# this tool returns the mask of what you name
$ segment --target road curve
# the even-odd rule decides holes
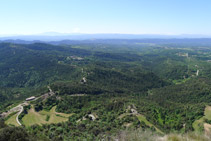
[[[16,119],[17,123],[21,126],[22,125],[19,121],[19,117],[18,119],[19,115],[23,112],[23,107],[24,106],[20,105],[21,110],[18,112]]]
[[[18,118],[21,113],[22,113],[24,108],[22,107],[28,105],[28,103],[26,102],[24,102],[15,107],[9,110],[11,111],[7,112],[10,113],[8,115],[13,112],[15,112],[19,111],[16,117],[16,122],[21,126],[22,125],[19,120],[19,118]],[[55,95],[55,94],[50,87],[49,85],[48,88],[50,92],[48,93],[50,96]],[[32,101],[39,99],[38,98],[43,97],[41,96],[36,98]]]

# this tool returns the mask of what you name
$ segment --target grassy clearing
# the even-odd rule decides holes
[[[200,119],[195,121],[192,126],[193,126],[194,130],[194,131],[198,133],[203,132],[203,129],[204,117],[200,118]]]
[[[184,83],[192,78],[190,77],[185,79],[173,80],[172,82],[177,85],[180,84]]]
[[[57,113],[56,110],[55,112],[56,106],[55,106],[49,111],[41,110],[43,111],[37,112],[35,111],[33,107],[32,105],[32,108],[29,110],[27,115],[22,118],[24,125],[29,126],[36,124],[40,125],[45,124],[57,123],[62,122],[68,121],[68,117],[72,115],[72,114]],[[47,119],[49,120],[46,120]]]
[[[32,107],[28,112],[28,114],[24,116],[22,120],[24,125],[29,126],[36,124],[40,124],[39,125],[47,123],[45,120],[46,116],[47,115],[42,115],[35,111],[33,105]]]
[[[206,119],[211,120],[211,106],[207,106],[205,109],[205,117]]]
[[[205,109],[205,113],[204,111],[205,115],[205,117],[204,115],[205,119],[211,120],[211,106],[207,106]],[[211,124],[205,123],[204,124],[204,130],[206,135],[210,135],[211,133]]]
[[[198,133],[206,131],[206,132],[211,131],[209,128],[211,128],[211,125],[204,122],[205,119],[211,120],[211,106],[206,106],[204,113],[204,116],[198,120],[196,120],[193,124],[194,131]]]
[[[16,120],[17,114],[19,113],[17,113],[8,118],[5,122],[8,126],[9,125],[19,126],[19,125]]]
[[[141,121],[146,122],[144,123],[150,127],[154,127],[158,133],[164,134],[161,130],[156,127],[146,119],[146,117],[140,114],[138,115],[137,116],[140,122]]]
[[[158,133],[163,134],[164,134],[161,130],[156,127],[151,123],[147,120],[145,116],[140,114],[138,114],[136,115],[139,120],[139,121],[143,121],[146,125],[150,127],[154,127]],[[121,115],[117,118],[121,118],[120,119],[128,115],[131,115],[131,113],[125,113]]]

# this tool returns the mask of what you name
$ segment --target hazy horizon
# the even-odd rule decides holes
[[[119,35],[117,34],[122,35],[158,35],[173,36],[189,35],[198,35],[207,36],[211,36],[211,34],[187,34],[185,33],[181,34],[183,33],[179,34],[162,34],[156,33],[158,34],[154,33],[156,34],[150,33],[108,33],[110,32],[106,33],[102,32],[103,33],[90,33],[76,32],[78,33],[74,32],[62,32],[52,31],[48,31],[46,32],[37,33],[25,34],[0,34],[0,36],[27,36],[40,35],[44,35],[48,36],[48,35],[52,36],[63,35],[85,35],[85,34],[89,35],[106,34],[111,34],[116,35],[114,34]]]

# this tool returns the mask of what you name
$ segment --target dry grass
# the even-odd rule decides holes
[[[114,137],[110,137],[111,140],[116,141],[116,140],[121,141],[156,141],[158,139],[163,138],[157,134],[150,131],[144,131],[140,129],[138,130],[134,130],[130,131],[128,130],[120,132]]]
[[[110,139],[104,139],[107,140],[117,141],[115,140],[122,141],[210,141],[211,139],[211,137],[207,136],[203,134],[199,134],[192,132],[184,134],[170,134],[163,136],[160,135],[148,130],[146,131],[144,131],[140,129],[136,130],[128,130],[120,132],[116,136],[110,137],[108,138]]]
[[[183,134],[185,135],[177,134],[173,134],[167,135],[164,141],[210,141],[211,139],[210,137],[203,134],[200,134],[192,132],[191,133]]]

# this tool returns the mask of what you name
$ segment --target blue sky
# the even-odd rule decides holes
[[[119,33],[142,34],[198,34],[211,35],[211,0],[0,0],[0,35],[5,34],[34,34],[52,31],[66,33]]]

